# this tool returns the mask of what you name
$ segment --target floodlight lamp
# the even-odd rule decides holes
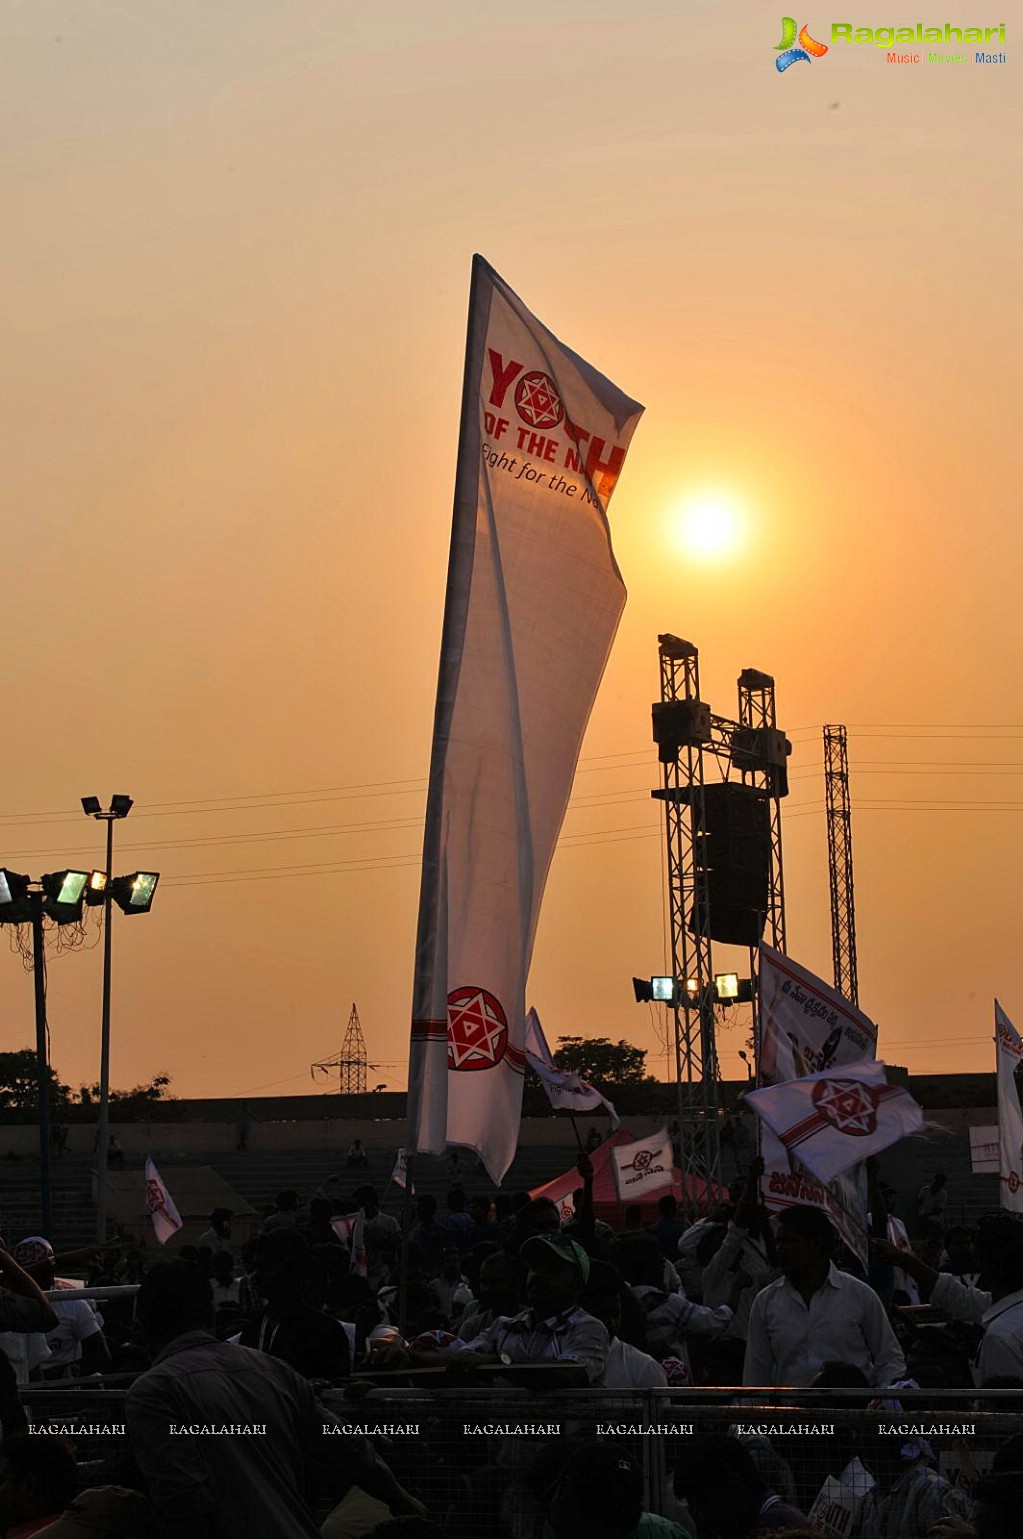
[[[159,878],[159,873],[145,872],[137,872],[130,875],[115,878],[111,885],[111,895],[125,914],[149,913]]]
[[[714,983],[716,995],[719,1002],[730,1003],[738,999],[739,991],[739,979],[737,973],[723,973],[714,975]]]
[[[59,925],[80,922],[82,915],[82,903],[89,877],[89,872],[66,870],[47,874],[40,879],[45,896],[44,911]]]
[[[651,997],[654,1001],[672,1003],[676,1001],[677,993],[675,979],[670,976],[655,976],[650,978]]]
[[[688,999],[692,1002],[696,1001],[700,992],[700,986],[698,978],[688,977],[685,981],[685,993]]]
[[[0,923],[26,923],[31,917],[31,911],[27,896],[30,880],[28,876],[15,873],[3,867],[0,871]]]
[[[129,795],[119,794],[111,797],[110,811],[113,816],[117,818],[121,818],[127,816],[133,805],[133,800]]]
[[[86,815],[97,816],[101,811],[101,803],[99,798],[94,796],[90,796],[81,798],[81,804]]]
[[[89,875],[84,895],[86,906],[101,906],[105,901],[107,882],[106,872],[94,869]]]

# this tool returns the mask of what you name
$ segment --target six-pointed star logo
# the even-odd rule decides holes
[[[654,1156],[652,1152],[644,1149],[637,1152],[632,1163],[633,1168],[638,1171],[644,1171],[650,1166],[653,1160]]]
[[[550,429],[559,426],[564,416],[564,410],[556,384],[552,378],[539,370],[524,373],[516,388],[514,398],[516,408],[523,421],[533,428]]]
[[[505,1056],[508,1040],[507,1018],[499,1001],[486,990],[473,987],[459,987],[448,995],[447,1065],[451,1070],[480,1070],[492,1068]]]
[[[815,1108],[833,1126],[843,1133],[853,1136],[868,1136],[876,1130],[878,1094],[872,1087],[854,1079],[826,1079],[815,1085],[812,1098]]]

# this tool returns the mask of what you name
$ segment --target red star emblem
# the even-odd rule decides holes
[[[482,1070],[495,1066],[505,1056],[508,1040],[507,1018],[500,1003],[492,994],[480,988],[462,987],[452,991],[448,997],[447,1065],[450,1070]]]
[[[564,409],[555,382],[543,372],[531,371],[523,375],[517,385],[514,398],[519,415],[530,427],[550,429],[558,426],[564,417]]]
[[[820,1081],[814,1088],[812,1097],[815,1108],[829,1123],[843,1133],[853,1136],[868,1136],[876,1130],[878,1094],[872,1087],[857,1080],[836,1078]]]
[[[157,1212],[166,1215],[165,1200],[160,1185],[155,1180],[149,1180],[147,1184],[147,1205],[151,1213]]]

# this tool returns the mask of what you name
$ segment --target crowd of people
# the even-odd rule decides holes
[[[0,1530],[5,1538],[234,1539],[358,1539],[734,1539],[844,1533],[851,1539],[1010,1539],[1023,1493],[1023,1439],[1010,1436],[970,1493],[940,1472],[933,1438],[871,1432],[864,1408],[894,1417],[911,1391],[944,1391],[942,1415],[968,1412],[978,1387],[1020,1392],[1001,1401],[1009,1415],[1023,1409],[1023,1223],[995,1214],[972,1229],[946,1227],[942,1180],[921,1190],[914,1251],[886,1239],[885,1193],[871,1169],[871,1248],[866,1263],[844,1247],[820,1209],[795,1205],[770,1218],[761,1201],[762,1166],[755,1158],[716,1209],[689,1223],[666,1195],[652,1224],[634,1207],[615,1228],[594,1213],[592,1162],[581,1152],[572,1213],[530,1193],[486,1195],[452,1185],[443,1207],[425,1191],[411,1200],[404,1224],[368,1183],[344,1190],[368,1164],[360,1144],[312,1196],[282,1190],[254,1233],[237,1244],[230,1209],[215,1208],[197,1242],[150,1266],[138,1248],[56,1255],[47,1238],[33,1235],[0,1252]],[[767,1392],[813,1388],[815,1417],[839,1413],[826,1470],[804,1467],[764,1430],[721,1424],[672,1445],[672,1495],[662,1513],[643,1511],[643,1465],[628,1446],[578,1430],[507,1451],[500,1439],[397,1441],[339,1432],[345,1422],[321,1402],[327,1388],[359,1407],[374,1385],[460,1387],[499,1383],[622,1391],[673,1388],[675,1403],[697,1408],[704,1390],[741,1412]],[[79,1470],[67,1438],[32,1436],[18,1387],[72,1379],[127,1386],[124,1417],[131,1451],[101,1473]],[[80,1281],[98,1287],[138,1283],[137,1294],[101,1302],[59,1296]],[[922,1324],[916,1302],[935,1305]],[[836,1503],[848,1526],[832,1527]]]

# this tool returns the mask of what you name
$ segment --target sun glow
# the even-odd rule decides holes
[[[672,516],[673,537],[677,546],[686,553],[707,560],[722,560],[736,552],[743,542],[744,526],[742,511],[736,499],[725,493],[712,492],[696,494],[685,499]]]

